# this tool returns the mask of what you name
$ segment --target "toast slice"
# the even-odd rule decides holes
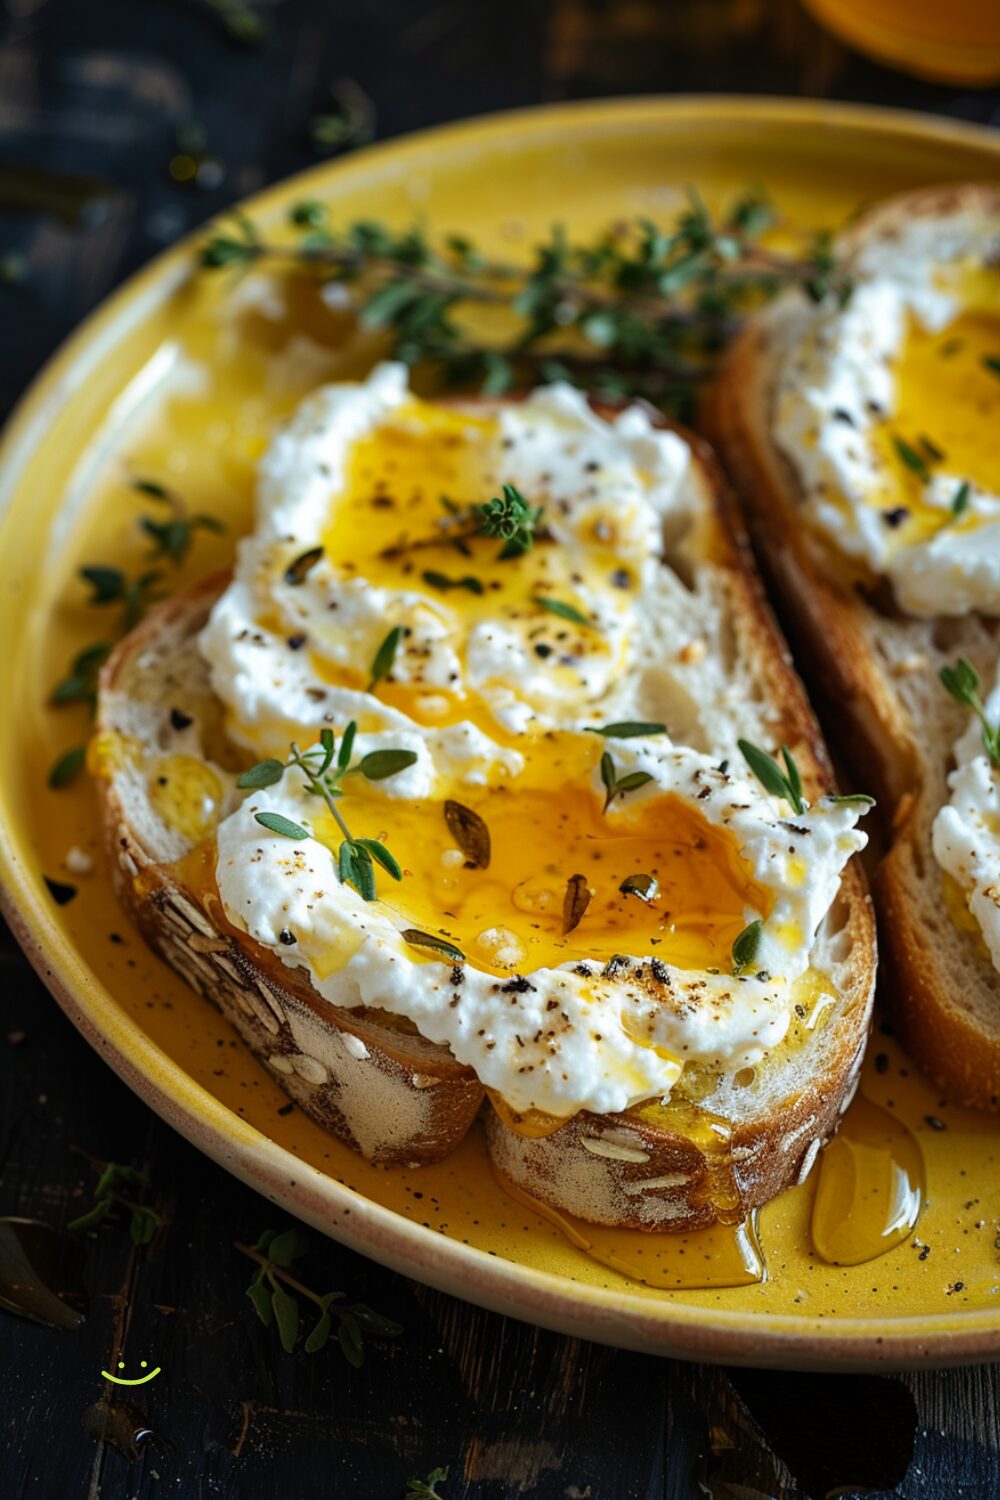
[[[962,655],[989,681],[1000,654],[1000,619],[978,613],[927,619],[900,611],[885,581],[867,577],[801,521],[802,488],[797,474],[773,438],[772,414],[781,362],[815,319],[815,310],[799,296],[783,296],[755,317],[733,347],[704,406],[704,424],[737,488],[762,567],[819,708],[854,770],[879,797],[888,846],[875,880],[882,950],[887,960],[890,1002],[903,1039],[925,1069],[956,1102],[986,1109],[1000,1108],[1000,978],[976,932],[950,914],[957,902],[946,893],[930,840],[935,815],[948,799],[954,744],[969,718],[944,692],[937,673]],[[869,252],[903,245],[910,224],[969,215],[1000,223],[1000,186],[974,185],[926,190],[891,199],[860,218],[841,236],[836,249],[848,264]]]
[[[336,1008],[316,994],[305,971],[286,967],[225,919],[214,885],[212,828],[232,805],[240,760],[227,741],[196,638],[226,580],[215,578],[153,612],[109,659],[102,674],[95,755],[109,853],[118,893],[155,949],[233,1022],[245,1041],[307,1113],[368,1158],[389,1165],[430,1163],[454,1150],[483,1103],[484,1093],[473,1071],[384,1011]],[[833,997],[815,1030],[802,1023],[755,1068],[728,1074],[705,1069],[683,1075],[684,1086],[666,1109],[641,1107],[616,1115],[581,1114],[541,1139],[523,1133],[518,1120],[485,1105],[488,1146],[497,1169],[528,1194],[584,1219],[631,1228],[681,1230],[739,1218],[806,1174],[853,1094],[869,1026],[875,974],[874,921],[863,875],[853,860],[817,939],[811,959]],[[793,752],[810,800],[835,789],[818,729],[756,578],[729,494],[704,443],[683,432],[692,450],[690,522],[665,540],[664,565],[673,581],[678,653],[662,666],[675,694],[675,736],[703,748],[716,745],[723,717],[727,745],[748,721],[767,726],[759,738],[770,751],[785,742]],[[193,778],[205,820],[179,836],[176,804],[166,828],[157,810],[158,787],[177,774]],[[707,690],[706,652],[720,669],[723,691]],[[215,778],[206,798],[203,772]]]
[[[243,798],[234,785],[240,766],[224,734],[221,711],[196,641],[228,577],[216,576],[158,607],[119,646],[103,669],[91,763],[97,773],[106,846],[116,893],[152,947],[200,994],[214,1002],[298,1105],[326,1129],[371,1160],[385,1164],[425,1165],[447,1156],[461,1140],[478,1111],[484,1095],[474,1073],[395,1017],[365,1009],[343,1011],[316,994],[305,973],[281,964],[225,918],[215,887],[211,854],[214,824]]]

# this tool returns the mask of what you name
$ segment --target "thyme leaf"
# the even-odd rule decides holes
[[[991,725],[979,692],[981,683],[977,671],[967,659],[960,657],[955,664],[940,668],[939,677],[946,690],[957,703],[972,710],[981,723],[984,747],[992,764],[1000,767],[1000,722]]]
[[[796,815],[802,815],[808,808],[803,796],[801,779],[794,761],[786,746],[782,745],[781,750],[787,773],[783,773],[776,763],[765,752],[746,740],[740,738],[738,746],[754,776],[770,794],[788,801]]]
[[[377,685],[390,674],[394,665],[399,645],[405,632],[402,626],[395,626],[389,632],[377,650],[373,659],[367,691],[372,692]]]
[[[589,732],[596,733],[608,738],[631,738],[658,735],[666,732],[666,727],[663,723],[640,721],[622,721],[601,726],[587,726]]]
[[[435,935],[427,933],[419,929],[407,928],[402,930],[400,934],[409,945],[419,948],[424,948],[440,954],[456,962],[465,962],[465,956],[462,950],[448,940]]]
[[[265,1327],[275,1326],[284,1353],[293,1353],[299,1341],[303,1311],[311,1307],[319,1311],[302,1345],[307,1354],[318,1353],[327,1345],[335,1321],[338,1329],[338,1342],[342,1352],[352,1366],[359,1369],[364,1363],[366,1334],[377,1339],[394,1339],[403,1332],[401,1325],[360,1303],[347,1303],[344,1292],[337,1290],[319,1294],[303,1283],[291,1270],[308,1251],[309,1241],[299,1229],[293,1228],[279,1234],[272,1230],[264,1231],[252,1247],[235,1240],[234,1248],[255,1263],[256,1270],[245,1293]]]
[[[403,1500],[444,1500],[436,1486],[447,1480],[449,1471],[447,1467],[436,1467],[425,1479],[411,1478],[407,1481],[407,1489]]]
[[[163,1221],[160,1215],[149,1206],[135,1200],[151,1188],[146,1174],[134,1167],[117,1163],[101,1163],[91,1161],[95,1170],[100,1169],[98,1180],[94,1189],[92,1207],[65,1225],[68,1231],[96,1229],[107,1220],[118,1205],[128,1211],[130,1239],[137,1248],[149,1244]]]
[[[351,760],[357,727],[353,719],[345,728],[338,751],[334,730],[324,726],[318,744],[303,752],[293,742],[287,762],[267,758],[244,771],[237,780],[238,789],[251,791],[276,785],[293,767],[303,775],[308,793],[321,798],[344,837],[335,852],[340,883],[352,885],[366,902],[377,898],[375,864],[397,881],[402,880],[402,867],[384,844],[377,840],[353,836],[337,804],[344,794],[343,781],[347,775],[360,774],[370,781],[386,780],[417,762],[416,751],[388,748],[373,750],[352,765]],[[311,836],[306,828],[279,813],[268,810],[253,813],[256,821],[271,832],[299,842]]]
[[[742,930],[732,945],[733,974],[740,975],[754,965],[763,935],[763,921],[757,918]]]
[[[597,629],[594,621],[571,605],[561,600],[546,596],[535,595],[531,601],[546,611],[560,618],[589,629]]]
[[[631,772],[620,778],[612,756],[608,750],[602,754],[600,765],[600,774],[606,793],[603,811],[607,812],[614,800],[631,791],[636,790],[653,781],[652,774],[642,771]]]

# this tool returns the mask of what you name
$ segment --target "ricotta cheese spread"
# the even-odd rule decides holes
[[[748,773],[736,741],[772,744],[760,695],[741,685],[718,596],[696,570],[669,564],[704,505],[686,444],[635,406],[605,420],[570,386],[548,386],[522,401],[461,409],[420,402],[409,392],[403,367],[383,365],[364,384],[327,387],[309,398],[263,460],[254,534],[241,544],[233,582],[217,603],[200,643],[234,738],[251,758],[278,757],[356,724],[352,769],[378,751],[405,752],[394,773],[376,779],[350,769],[333,812],[295,767],[251,793],[219,827],[216,877],[225,914],[288,965],[305,966],[318,992],[339,1007],[373,1006],[406,1018],[429,1040],[446,1045],[513,1109],[564,1117],[584,1108],[603,1114],[670,1093],[687,1061],[751,1066],[785,1037],[817,929],[835,896],[844,864],[866,841],[856,827],[861,804],[828,798],[797,812]],[[506,542],[470,527],[471,508],[504,491],[510,485],[537,510],[531,548],[505,557]],[[400,862],[400,881],[377,869],[377,900],[339,879],[337,818]],[[758,921],[751,961],[733,974],[733,941]],[[462,825],[488,830],[472,853]],[[273,830],[277,819],[300,831],[293,839]]]
[[[901,609],[915,616],[961,615],[971,610],[1000,614],[1000,447],[995,440],[1000,418],[1000,232],[977,216],[913,222],[902,237],[869,245],[857,260],[855,289],[845,307],[817,313],[804,332],[797,326],[778,375],[773,416],[775,440],[802,482],[805,519],[843,553],[873,575],[889,579]]]
[[[933,850],[937,862],[962,890],[996,967],[1000,970],[1000,769],[992,761],[985,748],[982,727],[975,717],[954,746],[956,769],[949,775],[950,801],[938,812],[933,829]],[[984,705],[989,724],[1000,722],[1000,673]]]

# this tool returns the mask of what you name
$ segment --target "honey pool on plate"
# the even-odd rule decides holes
[[[306,284],[293,285],[285,307],[260,276],[234,287],[196,280],[178,290],[168,308],[129,335],[129,380],[108,391],[107,419],[77,462],[70,454],[59,472],[66,499],[18,670],[25,728],[17,772],[39,868],[49,877],[77,888],[61,915],[82,955],[122,1008],[172,1060],[231,1109],[302,1160],[417,1223],[497,1256],[589,1283],[652,1298],[682,1294],[686,1303],[827,1318],[861,1316],[874,1299],[904,1299],[909,1314],[993,1305],[999,1285],[996,1120],[950,1108],[887,1037],[876,1032],[865,1067],[862,1102],[848,1116],[843,1136],[807,1182],[766,1206],[753,1226],[723,1226],[703,1237],[623,1235],[586,1226],[557,1224],[494,1179],[478,1128],[444,1164],[419,1170],[377,1169],[332,1139],[295,1109],[217,1014],[152,956],[113,900],[101,857],[94,794],[84,777],[58,793],[46,788],[45,775],[56,754],[86,732],[82,710],[47,707],[44,696],[83,645],[108,635],[108,616],[86,605],[75,571],[84,563],[110,563],[137,570],[144,555],[136,521],[154,503],[133,485],[136,477],[170,485],[196,510],[224,519],[227,534],[199,533],[191,555],[169,582],[178,588],[229,561],[234,539],[249,528],[254,468],[274,428],[319,381],[362,375],[377,351]],[[76,875],[64,863],[73,847],[95,859],[93,873]],[[594,207],[597,223],[605,219],[603,200]],[[814,1239],[839,1266],[816,1254]]]

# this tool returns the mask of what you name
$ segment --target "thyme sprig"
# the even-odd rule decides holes
[[[739,739],[738,746],[751,771],[767,792],[788,801],[796,815],[805,814],[808,806],[804,798],[801,777],[793,757],[785,745],[780,746],[785,768],[784,773],[772,758],[756,746],[744,739]]]
[[[460,506],[443,495],[442,502],[446,512],[436,532],[429,536],[394,543],[383,550],[380,555],[384,560],[393,560],[414,551],[442,547],[454,547],[463,555],[469,555],[468,542],[481,537],[500,539],[503,544],[497,556],[500,561],[521,557],[546,534],[541,529],[543,506],[533,506],[513,484],[503,483],[500,494],[486,501]]]
[[[411,1478],[407,1481],[407,1488],[403,1500],[443,1500],[437,1486],[447,1480],[449,1471],[447,1467],[439,1466],[429,1473],[425,1479]]]
[[[190,513],[184,500],[174,491],[156,481],[139,477],[132,480],[132,488],[168,508],[166,519],[146,515],[139,518],[139,528],[152,542],[151,558],[165,557],[177,567],[183,562],[193,544],[195,531],[202,529],[221,535],[226,529],[225,524],[215,516],[202,512]]]
[[[291,220],[303,233],[297,244],[268,243],[245,215],[235,216],[208,236],[199,254],[203,267],[246,269],[264,259],[314,273],[338,286],[365,328],[387,332],[392,354],[410,365],[424,365],[445,384],[475,387],[493,396],[526,385],[563,378],[612,397],[641,395],[676,409],[689,406],[694,387],[705,377],[745,314],[786,286],[796,286],[815,302],[845,302],[851,293],[851,278],[834,257],[829,236],[817,237],[791,256],[762,245],[761,234],[775,223],[775,212],[761,193],[745,193],[725,214],[713,215],[694,191],[671,227],[642,218],[577,243],[558,224],[523,265],[488,256],[468,237],[452,233],[433,240],[420,225],[399,231],[373,220],[332,227],[320,204],[292,207]],[[480,341],[462,314],[483,305],[506,309],[514,320],[513,336],[501,344]]]
[[[809,804],[804,798],[801,777],[794,759],[786,746],[782,744],[780,748],[785,767],[784,773],[772,758],[750,742],[740,738],[738,745],[750,769],[766,791],[789,802],[795,814],[801,816],[808,810]],[[834,805],[858,803],[868,807],[875,806],[875,799],[867,794],[859,793],[827,795],[824,800],[827,804]]]
[[[150,559],[162,557],[178,568],[183,562],[199,529],[218,533],[226,530],[223,522],[205,513],[189,513],[184,500],[175,492],[152,478],[137,475],[128,481],[135,492],[167,508],[165,519],[146,514],[139,517],[138,528],[152,543]],[[127,634],[141,620],[150,605],[163,597],[162,586],[168,575],[160,568],[144,569],[133,577],[120,567],[90,563],[78,569],[78,576],[90,589],[88,603],[95,606],[120,605],[118,636]],[[96,706],[99,672],[114,647],[110,641],[104,640],[89,644],[74,656],[65,675],[54,687],[49,701],[56,707],[82,702],[92,714]],[[76,745],[61,753],[51,767],[48,780],[50,786],[57,789],[70,783],[85,763],[84,745]]]
[[[107,1219],[117,1204],[129,1212],[129,1230],[132,1243],[138,1247],[149,1244],[163,1221],[160,1215],[149,1206],[135,1201],[135,1193],[127,1197],[124,1189],[138,1190],[140,1194],[149,1190],[151,1184],[146,1174],[133,1167],[116,1163],[91,1163],[102,1170],[93,1193],[93,1206],[83,1214],[69,1222],[66,1227],[68,1231],[96,1229]]]
[[[609,751],[605,751],[602,755],[600,763],[600,773],[605,792],[604,810],[606,813],[614,801],[629,792],[636,790],[649,783],[654,779],[650,773],[643,771],[635,771],[619,776],[613,757]]]
[[[293,741],[287,762],[269,758],[252,766],[236,780],[241,790],[257,790],[278,784],[289,770],[297,769],[305,779],[307,792],[322,799],[344,837],[337,850],[337,871],[341,884],[350,884],[366,902],[377,899],[375,863],[398,882],[402,879],[402,867],[380,840],[354,837],[336,803],[344,794],[342,783],[346,776],[357,773],[372,781],[388,779],[416,762],[416,752],[403,749],[377,749],[350,763],[358,725],[352,719],[342,735],[338,752],[334,732],[327,727],[321,731],[319,744],[303,752]],[[310,831],[279,813],[265,810],[254,814],[255,820],[269,831],[297,842],[309,838]]]
[[[317,1353],[327,1344],[336,1319],[338,1343],[344,1356],[352,1366],[360,1369],[364,1362],[366,1334],[383,1339],[397,1338],[402,1332],[401,1325],[377,1313],[363,1303],[346,1303],[343,1291],[316,1293],[291,1274],[289,1268],[303,1256],[308,1246],[307,1238],[296,1228],[282,1232],[264,1231],[252,1247],[235,1240],[234,1247],[258,1266],[245,1293],[265,1327],[276,1326],[282,1349],[289,1354],[294,1351],[300,1335],[301,1308],[292,1291],[319,1310],[319,1316],[306,1336],[303,1346],[306,1353]]]
[[[939,673],[940,680],[948,693],[959,704],[972,710],[981,723],[984,747],[993,766],[1000,766],[1000,722],[991,725],[979,692],[981,683],[978,672],[967,659],[960,657],[955,664],[943,667]]]

